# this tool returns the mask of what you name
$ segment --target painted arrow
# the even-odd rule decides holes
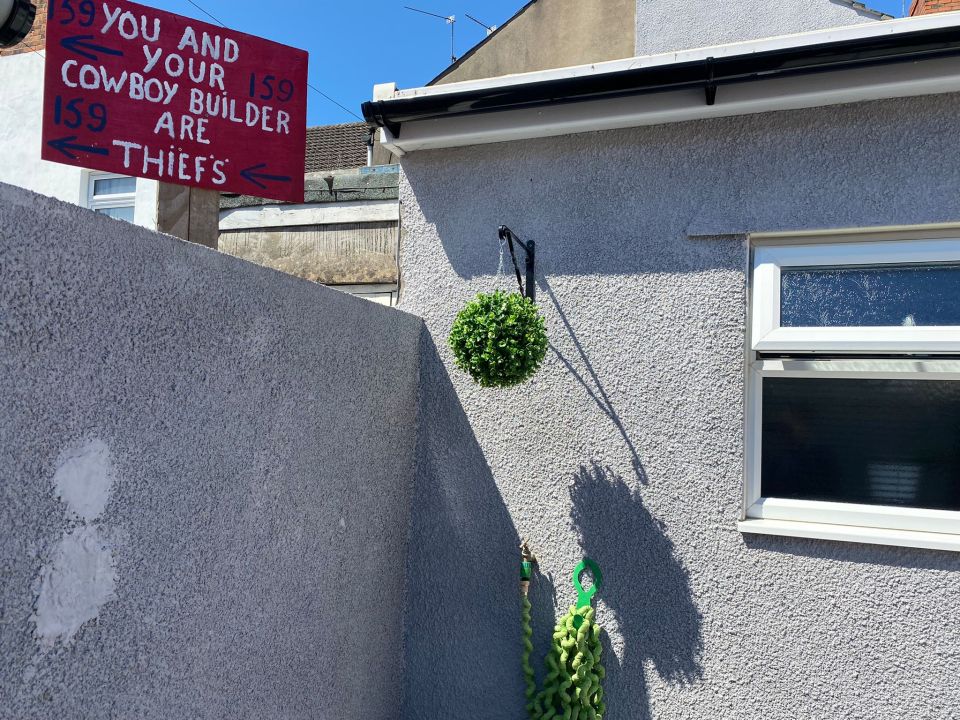
[[[72,160],[79,159],[75,153],[79,152],[98,155],[109,156],[109,149],[82,145],[76,143],[77,136],[67,137],[48,141],[47,145],[57,150]]]
[[[65,49],[93,61],[99,61],[99,56],[95,53],[101,53],[106,55],[121,56],[125,54],[120,50],[95,44],[89,41],[95,39],[95,35],[82,35],[67,37],[61,40],[60,44]]]
[[[272,175],[258,172],[257,171],[267,167],[266,163],[262,163],[258,165],[250,167],[240,172],[240,176],[261,189],[265,190],[269,187],[261,181],[284,182],[291,182],[291,177],[287,176]]]

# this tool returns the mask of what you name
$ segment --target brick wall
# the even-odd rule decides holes
[[[952,11],[960,11],[960,0],[913,0],[910,12],[910,16]]]
[[[45,48],[48,5],[48,0],[32,0],[37,9],[36,16],[32,30],[22,42],[15,46],[4,50],[0,50],[0,57],[19,54],[34,51],[41,51]]]

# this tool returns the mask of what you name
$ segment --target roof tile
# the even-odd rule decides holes
[[[307,128],[306,163],[306,173],[330,170],[353,169],[365,166],[367,162],[367,140],[369,129],[367,124],[361,122]]]

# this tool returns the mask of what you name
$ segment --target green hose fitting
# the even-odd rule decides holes
[[[536,563],[536,558],[532,553],[526,540],[523,540],[521,544],[521,568],[520,577],[522,590],[525,594],[529,587],[529,583],[532,577],[533,568],[533,564]]]
[[[578,592],[578,605],[570,607],[569,611],[557,624],[553,634],[553,646],[546,660],[547,673],[543,689],[537,694],[534,673],[530,664],[530,654],[532,650],[531,605],[526,593],[521,596],[521,608],[523,640],[522,667],[526,686],[527,712],[530,720],[602,720],[605,709],[602,684],[605,674],[601,661],[600,626],[595,623],[595,611],[589,603],[602,583],[600,568],[588,557],[576,567],[573,577],[574,585]],[[593,573],[594,583],[590,589],[585,591],[578,578],[587,568]]]

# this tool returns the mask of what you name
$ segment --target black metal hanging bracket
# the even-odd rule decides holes
[[[498,233],[500,241],[507,241],[521,294],[535,302],[536,289],[535,278],[535,243],[532,239],[525,242],[521,240],[505,225],[500,225]],[[516,244],[526,252],[525,274],[526,280],[526,288],[521,277],[521,272],[517,260],[514,245]]]

